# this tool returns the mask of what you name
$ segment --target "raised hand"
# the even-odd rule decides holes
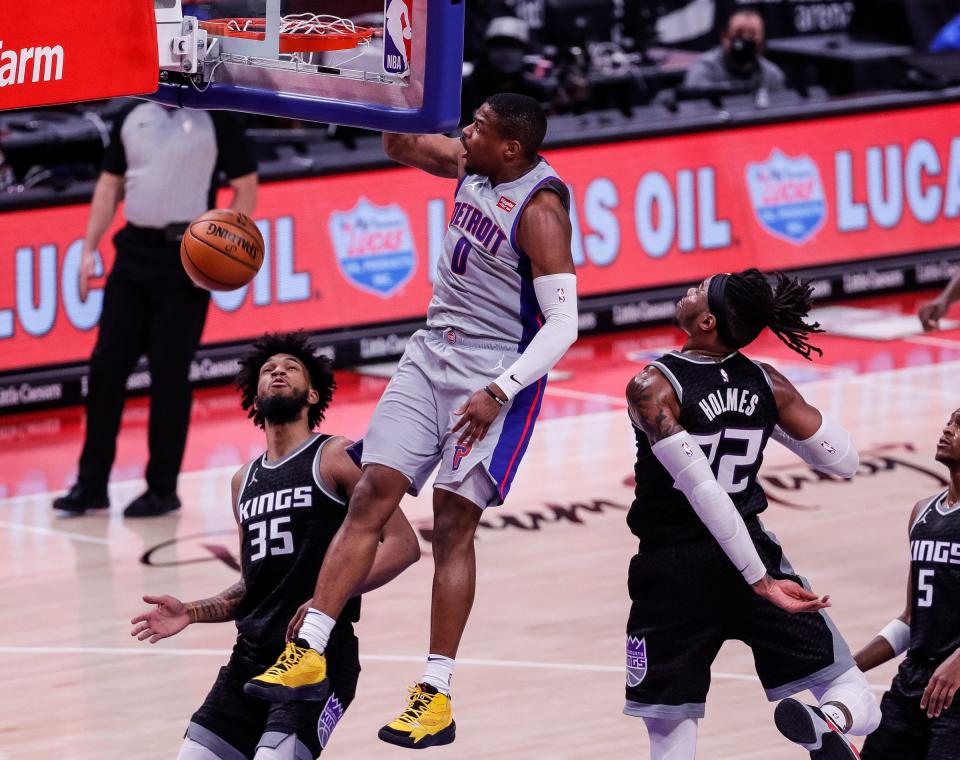
[[[939,320],[945,315],[948,310],[948,304],[938,299],[921,304],[918,312],[918,316],[924,330],[929,332],[939,328]]]
[[[151,644],[155,643],[160,640],[177,634],[191,623],[186,604],[171,596],[163,596],[144,596],[143,601],[149,604],[157,605],[152,609],[134,617],[131,621],[132,626],[131,635],[142,641],[148,639]]]

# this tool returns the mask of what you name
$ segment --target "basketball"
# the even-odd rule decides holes
[[[259,271],[264,259],[264,242],[261,233],[251,218],[242,213],[226,209],[216,209],[207,212],[191,222],[183,237],[180,250],[183,267],[194,283],[200,287],[213,291],[224,291],[236,289],[248,283]]]

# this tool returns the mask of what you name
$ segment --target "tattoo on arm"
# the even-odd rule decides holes
[[[213,597],[186,603],[187,613],[192,623],[205,622],[225,622],[234,619],[236,610],[245,593],[245,584],[242,577],[238,582]]]
[[[648,367],[632,380],[627,389],[627,397],[631,415],[647,435],[652,444],[684,430],[677,421],[679,411],[676,397],[671,386],[654,368]]]

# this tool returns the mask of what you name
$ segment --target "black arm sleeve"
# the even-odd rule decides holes
[[[127,169],[127,160],[121,132],[126,119],[138,103],[132,103],[117,113],[113,120],[109,138],[109,143],[105,149],[101,169],[105,172],[119,176],[124,176]]]
[[[217,157],[216,174],[222,173],[230,180],[256,172],[257,166],[252,143],[246,135],[243,123],[236,115],[228,112],[211,112],[216,134],[217,150]]]

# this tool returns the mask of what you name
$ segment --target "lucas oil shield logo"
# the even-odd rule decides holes
[[[775,148],[764,163],[749,163],[745,174],[753,209],[758,221],[770,234],[799,246],[807,242],[823,226],[826,216],[826,203],[818,166],[809,156],[790,157]]]
[[[337,261],[342,273],[355,287],[387,299],[409,281],[415,271],[416,257],[411,229],[406,212],[397,204],[380,207],[372,204],[362,196],[353,209],[346,212],[332,212],[329,222],[329,229]]]
[[[626,661],[626,679],[628,687],[636,687],[643,681],[647,672],[647,658],[645,638],[639,640],[633,636],[629,636],[627,640]]]
[[[328,741],[334,729],[346,710],[335,695],[331,693],[318,720],[317,729],[319,742],[321,747],[326,747]]]

